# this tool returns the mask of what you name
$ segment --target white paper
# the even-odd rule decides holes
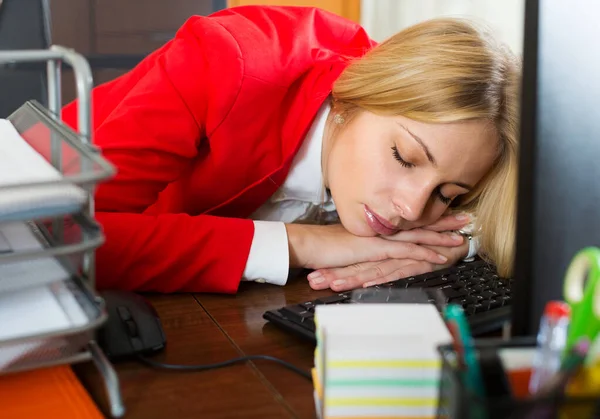
[[[0,341],[11,339],[25,338],[43,334],[68,330],[75,327],[85,325],[87,321],[86,315],[64,281],[52,284],[10,292],[0,293]],[[16,343],[12,346],[3,346],[0,350],[0,370],[31,352],[52,343],[53,339],[41,340]]]
[[[21,288],[60,281],[67,279],[70,275],[53,256],[34,259],[0,263],[0,292],[13,291]],[[40,249],[43,247],[26,223],[21,222],[0,223],[0,252],[6,253],[22,251],[30,251]]]
[[[0,188],[13,185],[21,185],[34,182],[46,182],[60,180],[62,176],[48,161],[28,144],[20,135],[10,121],[0,118]],[[37,216],[43,215],[45,209],[52,214],[57,213],[57,208],[63,208],[71,210],[73,206],[81,206],[85,203],[86,195],[84,190],[73,184],[47,185],[3,190],[0,196],[0,220],[4,217],[13,217],[19,213],[33,213]]]
[[[401,337],[408,341],[412,337],[429,342],[435,345],[451,343],[451,336],[442,318],[433,304],[368,304],[317,305],[316,310],[316,316],[319,327],[326,330],[329,337],[336,335],[360,336],[364,338],[380,338]]]

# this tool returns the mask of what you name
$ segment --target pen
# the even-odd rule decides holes
[[[464,358],[458,362],[460,366],[461,362],[465,367],[464,377],[466,385],[470,392],[482,398],[485,396],[482,374],[473,343],[473,339],[470,332],[470,329],[461,306],[454,304],[448,304],[445,309],[444,316],[450,330],[454,332],[453,336],[455,340],[454,344],[458,349],[457,356]]]
[[[537,337],[537,349],[534,356],[531,378],[529,384],[529,391],[531,395],[536,394],[538,390],[552,376],[559,370],[563,353],[566,343],[569,323],[570,309],[569,305],[560,301],[550,301],[546,305],[543,315],[541,319],[539,331]]]

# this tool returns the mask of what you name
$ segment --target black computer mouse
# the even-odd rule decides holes
[[[162,350],[166,344],[165,335],[159,317],[151,304],[143,297],[135,293],[122,291],[104,291],[99,294],[105,301],[108,314],[108,320],[98,332],[98,342],[109,359],[116,360],[131,357],[139,354],[148,355]]]

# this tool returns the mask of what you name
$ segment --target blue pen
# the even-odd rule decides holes
[[[484,398],[485,394],[483,379],[481,370],[475,349],[473,343],[473,339],[463,310],[461,306],[454,304],[448,304],[444,311],[444,316],[446,321],[453,330],[457,332],[459,341],[454,343],[460,348],[464,358],[462,359],[466,369],[464,375],[465,383],[470,392],[475,395]]]

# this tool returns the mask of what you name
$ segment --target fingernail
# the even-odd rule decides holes
[[[466,214],[462,213],[464,214],[459,214],[455,216],[455,219],[459,221],[465,221],[469,220],[470,217]]]
[[[371,282],[364,283],[363,286],[365,288],[370,287],[376,285],[376,282],[374,281],[369,281]]]
[[[451,237],[454,241],[461,242],[462,242],[463,236],[457,233],[453,233],[452,232]]]
[[[322,276],[321,272],[317,271],[314,271],[307,275],[307,277],[310,281],[311,280],[319,277]]]
[[[319,284],[323,282],[324,282],[325,278],[321,276],[314,278],[309,278],[309,281],[313,284]]]
[[[342,285],[346,283],[346,280],[342,279],[338,280],[336,280],[332,282],[332,285],[339,286],[337,285]]]
[[[442,262],[446,262],[448,260],[447,257],[446,257],[442,255],[438,254],[438,259],[442,261]]]

